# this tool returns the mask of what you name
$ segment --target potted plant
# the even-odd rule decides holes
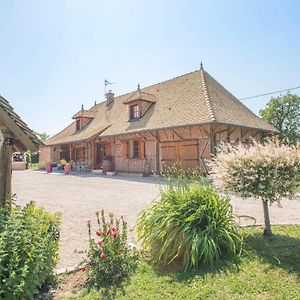
[[[112,167],[112,157],[111,155],[107,155],[104,159],[102,165],[103,174],[105,174],[109,175],[108,173],[112,172],[113,168]]]
[[[45,166],[46,170],[47,173],[51,173],[52,171],[52,166],[51,162],[48,161],[48,163],[47,161]]]
[[[93,170],[92,169],[92,173],[97,174],[101,174],[102,172],[102,170],[100,164],[96,164]]]
[[[70,173],[71,167],[69,163],[66,163],[64,166],[64,174],[67,175]]]

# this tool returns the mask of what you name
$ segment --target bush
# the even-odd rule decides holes
[[[276,201],[280,201],[282,197],[291,197],[300,183],[300,149],[290,146],[271,141],[265,144],[261,144],[254,142],[252,146],[225,144],[222,146],[211,164],[212,174],[217,182],[227,190],[239,193],[243,198],[251,197],[255,197],[262,200],[265,219],[265,235],[272,235],[268,208],[268,204]]]
[[[97,237],[96,241],[92,236],[90,222],[88,222],[89,238],[89,244],[88,257],[82,269],[83,271],[87,270],[89,284],[95,288],[108,287],[120,284],[130,276],[136,268],[137,264],[138,255],[136,251],[129,249],[127,241],[127,224],[122,217],[121,220],[114,219],[111,213],[109,222],[106,221],[103,209],[101,212],[101,216],[99,216],[99,212],[96,213],[98,225],[98,229],[95,234]]]
[[[0,299],[32,299],[33,295],[37,293],[39,288],[51,279],[54,268],[58,260],[58,228],[59,220],[57,215],[51,215],[40,208],[36,208],[35,204],[31,203],[23,208],[15,206],[11,203],[6,203],[5,206],[0,208]]]
[[[186,179],[181,176],[179,181],[173,180],[168,182],[167,187],[161,191],[161,199],[153,204],[150,208],[143,211],[139,216],[137,228],[139,239],[143,242],[143,246],[148,250],[154,262],[165,266],[173,262],[185,269],[197,269],[201,265],[213,265],[217,264],[223,255],[237,254],[241,249],[242,241],[238,233],[231,211],[231,207],[227,198],[219,197],[216,190],[204,180],[191,183]]]

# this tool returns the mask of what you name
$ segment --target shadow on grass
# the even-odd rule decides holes
[[[296,238],[288,235],[275,234],[271,237],[267,237],[263,236],[259,233],[256,232],[245,237],[245,249],[248,253],[247,256],[253,255],[258,257],[262,259],[262,261],[271,265],[271,267],[277,268],[281,268],[290,273],[296,273],[300,278],[300,238]]]
[[[158,266],[153,266],[154,269],[158,276],[169,276],[171,280],[187,283],[191,281],[196,277],[203,277],[209,275],[225,274],[239,272],[240,259],[237,255],[233,257],[227,257],[220,261],[218,265],[209,267],[210,266],[205,266],[201,267],[197,270],[188,270],[186,271],[175,264],[166,267]]]

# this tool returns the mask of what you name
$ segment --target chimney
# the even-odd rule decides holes
[[[106,104],[107,106],[111,104],[114,100],[114,92],[113,94],[111,90],[110,90],[105,94],[106,98]]]

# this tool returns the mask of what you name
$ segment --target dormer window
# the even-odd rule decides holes
[[[131,105],[130,108],[130,119],[139,119],[140,116],[139,111],[139,105],[137,104],[133,105]]]
[[[76,131],[77,131],[81,129],[80,126],[80,122],[81,124],[80,119],[77,119],[76,122]]]
[[[141,119],[148,110],[156,101],[156,96],[152,94],[145,92],[141,90],[139,85],[138,84],[138,89],[130,95],[130,97],[123,102],[126,105],[128,105],[129,117],[129,121],[133,120],[137,120]]]

